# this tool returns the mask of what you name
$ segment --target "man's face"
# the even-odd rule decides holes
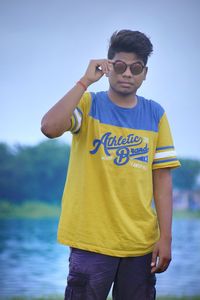
[[[116,53],[116,54],[112,60],[113,62],[117,61],[121,61],[128,65],[126,69],[123,73],[119,74],[115,71],[113,66],[112,65],[112,69],[109,73],[109,78],[110,88],[116,93],[121,95],[122,96],[127,96],[136,93],[137,90],[141,85],[143,81],[146,77],[147,71],[147,67],[143,68],[141,73],[137,75],[134,75],[131,71],[130,65],[138,62],[142,64],[144,67],[144,64],[142,60],[138,58],[135,54],[131,53],[123,52],[118,52],[120,53]]]

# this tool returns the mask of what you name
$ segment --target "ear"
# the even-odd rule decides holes
[[[148,71],[148,67],[145,67],[144,74],[144,80],[146,80],[146,78]]]

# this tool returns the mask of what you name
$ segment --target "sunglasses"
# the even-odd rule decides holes
[[[127,67],[130,67],[131,72],[133,75],[137,75],[141,74],[143,70],[146,67],[140,62],[136,62],[131,64],[127,64],[124,62],[120,60],[116,60],[113,64],[114,71],[118,74],[122,74],[126,71]]]

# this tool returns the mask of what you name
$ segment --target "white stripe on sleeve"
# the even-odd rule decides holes
[[[82,115],[78,109],[76,107],[73,113],[73,116],[75,120],[75,124],[73,129],[72,130],[73,133],[75,133],[80,129],[82,121]]]
[[[163,158],[172,157],[176,156],[176,151],[166,151],[164,152],[157,152],[154,157],[154,159],[159,159]]]

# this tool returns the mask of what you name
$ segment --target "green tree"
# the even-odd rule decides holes
[[[10,147],[4,143],[0,143],[0,198],[3,199],[11,199],[15,196],[15,192],[17,188],[16,180],[14,172],[13,173],[13,168],[15,164],[15,159],[14,150]]]
[[[191,159],[182,159],[180,160],[181,164],[181,167],[174,170],[173,173],[173,182],[175,187],[184,190],[193,190],[196,184],[197,178],[200,173],[200,162],[199,160]]]
[[[70,150],[70,146],[66,144],[62,143],[56,139],[54,140],[47,140],[38,144],[33,146],[27,146],[17,145],[14,147],[10,147],[4,143],[0,143],[0,199],[7,200],[14,202],[19,202],[27,200],[39,200],[53,203],[60,201],[64,186],[68,165]],[[181,159],[181,167],[174,170],[173,173],[173,179],[174,187],[184,190],[191,190],[195,188],[200,171],[200,161],[191,159]]]
[[[22,201],[32,199],[54,202],[60,200],[62,193],[66,176],[68,164],[70,149],[69,145],[61,143],[56,140],[47,140],[35,146],[24,146],[18,145],[12,150],[7,146],[1,144],[0,151],[0,161],[3,161],[3,165],[0,166],[0,174],[2,179],[0,183],[0,198],[13,201]]]

